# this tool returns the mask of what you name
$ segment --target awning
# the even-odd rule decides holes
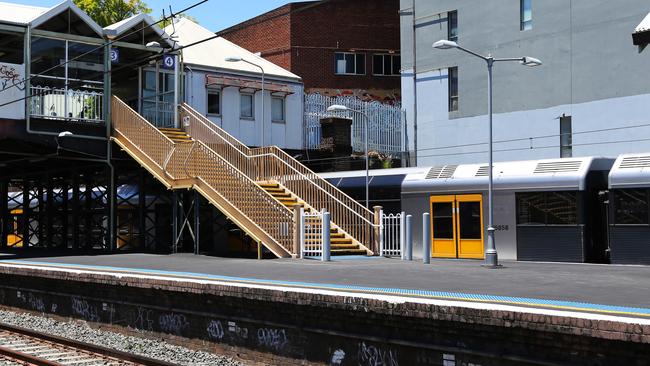
[[[241,89],[246,89],[251,91],[262,90],[262,85],[261,81],[231,77],[212,75],[206,75],[206,86],[211,87],[237,87]],[[280,95],[286,95],[294,93],[290,85],[270,82],[264,82],[264,88],[273,94]]]
[[[632,36],[634,45],[641,46],[646,45],[650,43],[650,12],[641,22],[636,28]]]

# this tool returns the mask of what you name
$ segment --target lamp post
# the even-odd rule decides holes
[[[369,118],[366,113],[348,108],[347,106],[339,105],[332,105],[327,108],[327,112],[349,112],[356,113],[362,115],[365,119],[364,139],[365,149],[365,168],[366,172],[365,181],[365,205],[369,210],[369,159],[368,152],[369,154],[368,145]]]
[[[262,73],[261,91],[262,97],[262,114],[261,141],[260,148],[265,146],[264,140],[265,134],[265,72],[264,68],[260,65],[247,60],[241,57],[237,56],[234,56],[225,58],[225,61],[230,62],[242,62],[247,63],[260,69]]]
[[[492,70],[494,62],[518,62],[523,65],[531,67],[543,65],[541,61],[535,58],[529,57],[507,58],[495,58],[490,55],[484,56],[476,52],[467,49],[460,46],[455,42],[447,40],[441,40],[433,43],[433,48],[443,50],[455,48],[484,60],[487,64],[488,74],[488,104],[489,138],[489,158],[488,181],[488,237],[487,248],[485,254],[485,266],[489,268],[494,268],[498,267],[498,256],[496,248],[494,234],[493,211],[493,114],[492,83]]]

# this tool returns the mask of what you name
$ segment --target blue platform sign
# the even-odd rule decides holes
[[[115,64],[119,63],[120,56],[120,52],[119,49],[115,48],[111,48],[110,53],[111,64]]]
[[[173,70],[175,67],[176,62],[176,58],[175,55],[163,55],[162,63],[162,67],[165,69],[168,69]]]

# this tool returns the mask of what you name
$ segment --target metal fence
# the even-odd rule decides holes
[[[382,210],[380,214],[381,219],[380,250],[380,256],[389,257],[403,257],[403,251],[405,236],[404,226],[405,213],[385,215]]]
[[[87,122],[103,122],[103,113],[102,109],[103,97],[103,93],[94,91],[56,88],[33,86],[31,89],[30,110],[30,115],[34,117],[73,120]]]
[[[319,212],[306,212],[301,208],[300,237],[300,248],[301,252],[300,254],[301,258],[308,257],[322,257],[323,253],[323,213]]]
[[[368,116],[368,150],[388,154],[397,154],[405,151],[406,141],[405,127],[406,123],[406,116],[400,105],[388,105],[377,102],[366,102],[354,97],[329,97],[318,94],[307,94],[305,98],[304,117],[304,143],[306,149],[318,149],[321,143],[321,132],[320,119],[332,117],[332,113],[326,111],[328,107],[336,104],[345,106],[353,110],[362,112]],[[338,116],[352,119],[352,146],[354,152],[365,152],[365,117],[357,113],[345,112],[336,112]]]

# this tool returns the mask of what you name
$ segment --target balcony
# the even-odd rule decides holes
[[[78,122],[99,124],[104,122],[103,111],[103,92],[88,90],[80,90],[61,88],[55,88],[44,86],[32,86],[29,109],[30,117],[48,119]]]

